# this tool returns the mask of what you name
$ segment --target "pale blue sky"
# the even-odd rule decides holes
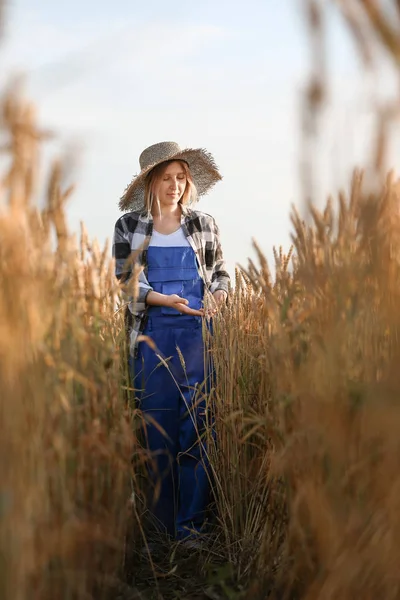
[[[6,37],[0,57],[1,85],[16,71],[28,73],[29,93],[37,103],[42,124],[54,128],[59,134],[58,147],[78,146],[77,190],[69,206],[70,225],[75,231],[83,219],[91,236],[96,236],[101,243],[112,236],[113,226],[119,215],[118,200],[128,182],[138,170],[138,156],[145,147],[158,141],[175,140],[183,146],[204,147],[213,153],[225,179],[199,204],[199,208],[214,215],[220,227],[226,257],[231,273],[236,262],[244,264],[252,253],[251,238],[257,239],[270,259],[273,245],[289,246],[289,206],[300,201],[299,169],[300,93],[307,77],[309,52],[299,7],[302,0],[208,0],[180,2],[161,0],[113,0],[70,0],[66,4],[49,0],[31,0],[9,0]],[[321,150],[320,183],[321,198],[330,190],[333,179],[342,186],[347,181],[350,165],[359,160],[365,149],[370,116],[365,107],[365,90],[355,76],[351,48],[346,31],[335,11],[330,11],[330,61],[334,74],[333,96],[326,113]]]

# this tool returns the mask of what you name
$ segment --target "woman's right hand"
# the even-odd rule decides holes
[[[204,316],[204,309],[198,309],[200,310],[190,308],[188,305],[189,304],[188,300],[181,297],[176,294],[173,294],[166,296],[167,303],[166,306],[173,308],[179,312],[183,314],[194,316]]]

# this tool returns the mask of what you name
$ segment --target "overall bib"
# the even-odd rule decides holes
[[[190,536],[190,530],[200,530],[204,522],[204,514],[208,506],[210,488],[207,471],[206,443],[204,433],[206,422],[206,392],[208,371],[202,329],[202,318],[181,314],[172,308],[149,306],[148,318],[143,334],[150,336],[157,346],[157,352],[166,361],[164,365],[146,342],[140,342],[137,356],[134,361],[134,383],[139,407],[146,417],[145,440],[151,455],[150,479],[156,492],[152,501],[152,512],[160,525],[167,533],[180,539]],[[147,278],[154,291],[166,294],[176,294],[189,300],[189,306],[196,309],[202,307],[204,284],[198,272],[195,253],[191,247],[165,247],[149,246],[148,251],[148,267]]]

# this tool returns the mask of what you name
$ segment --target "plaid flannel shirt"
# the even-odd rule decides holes
[[[153,230],[153,218],[145,212],[130,212],[121,216],[115,224],[112,253],[115,260],[115,275],[122,283],[127,283],[132,275],[132,266],[127,259],[134,253],[137,264],[144,268],[139,273],[137,285],[137,295],[135,303],[130,295],[127,299],[129,310],[126,314],[126,322],[131,354],[134,354],[138,335],[144,327],[147,310],[146,296],[152,289],[147,279],[147,250],[149,246]],[[228,293],[230,281],[230,277],[226,270],[219,235],[219,230],[213,217],[205,213],[183,207],[182,211],[181,224],[183,231],[197,258],[199,273],[206,285],[206,290],[212,293],[218,290],[223,290]]]

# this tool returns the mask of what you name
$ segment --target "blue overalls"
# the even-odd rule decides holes
[[[205,511],[209,503],[210,488],[207,470],[206,443],[203,435],[207,419],[205,393],[208,385],[205,381],[208,371],[202,328],[202,318],[182,314],[172,308],[148,306],[148,321],[142,334],[150,336],[155,343],[159,354],[167,362],[163,364],[159,357],[144,341],[139,343],[137,356],[134,361],[134,383],[139,407],[143,412],[147,422],[145,428],[146,443],[152,457],[150,475],[155,491],[152,511],[162,529],[172,536],[182,539],[191,535],[190,530],[199,531],[204,523]],[[195,253],[191,247],[161,247],[149,246],[148,251],[148,267],[147,278],[154,291],[166,294],[176,294],[189,300],[189,306],[196,309],[201,308],[204,294],[204,283],[198,272]]]

